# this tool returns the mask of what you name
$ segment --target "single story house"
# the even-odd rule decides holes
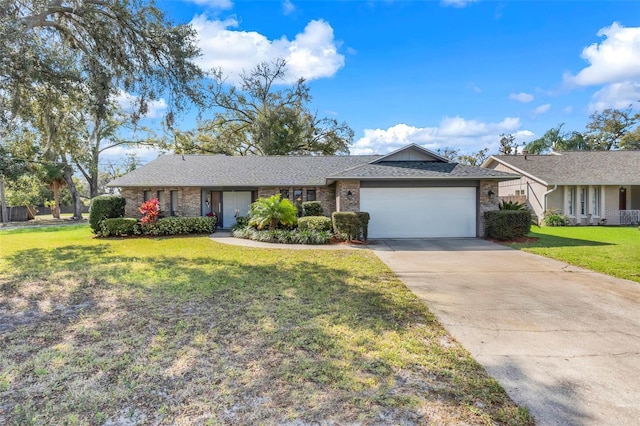
[[[559,212],[567,216],[572,224],[593,224],[626,225],[640,223],[640,151],[619,150],[621,151],[578,151],[553,153],[548,155],[495,155],[487,159],[482,166],[491,170],[521,174],[521,179],[500,182],[498,193],[500,197],[511,196],[521,196],[540,219],[543,219],[544,212],[549,210]]]
[[[214,155],[165,155],[111,182],[109,186],[118,187],[126,200],[126,215],[132,217],[140,216],[136,209],[147,199],[158,198],[162,210],[168,215],[200,216],[215,213],[222,228],[229,228],[234,224],[236,216],[246,216],[251,203],[258,198],[279,194],[295,202],[320,200],[326,216],[335,211],[365,211],[370,213],[369,234],[371,238],[449,237],[474,237],[483,235],[483,211],[497,209],[498,182],[518,178],[514,175],[501,171],[453,163],[435,153],[413,144],[386,155],[336,156],[236,156]]]

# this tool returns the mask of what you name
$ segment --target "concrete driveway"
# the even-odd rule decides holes
[[[386,240],[371,248],[428,306],[446,328],[500,383],[515,402],[529,408],[539,425],[637,425],[640,421],[640,284],[603,275],[478,239],[436,240]]]

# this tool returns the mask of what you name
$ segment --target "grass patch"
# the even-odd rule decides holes
[[[514,405],[497,383],[448,335],[422,303],[369,251],[301,251],[269,250],[224,246],[205,237],[95,240],[86,226],[0,232],[0,424],[70,423],[75,424],[127,423],[296,424],[323,423],[452,424],[532,424],[529,412]]]
[[[609,227],[588,226],[584,227],[533,227],[529,236],[540,238],[536,243],[510,244],[515,248],[563,261],[578,266],[617,277],[640,282],[640,231],[635,227]]]

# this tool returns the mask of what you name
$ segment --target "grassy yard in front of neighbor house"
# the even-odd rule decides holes
[[[510,245],[515,248],[559,260],[578,266],[617,277],[640,282],[640,230],[636,227],[612,227],[590,226],[556,227],[539,227],[533,226],[529,236],[540,238],[536,243],[515,243]]]
[[[157,424],[309,424],[324,423],[413,424],[533,424],[527,410],[515,406],[502,389],[439,324],[422,303],[370,251],[270,250],[224,246],[204,236],[171,238],[94,239],[86,226],[0,231],[0,424]]]

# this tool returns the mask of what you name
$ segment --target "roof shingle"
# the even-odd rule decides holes
[[[576,185],[595,185],[640,184],[640,151],[619,150],[621,151],[576,151],[547,155],[497,155],[492,158],[523,172],[547,185],[559,184]]]

